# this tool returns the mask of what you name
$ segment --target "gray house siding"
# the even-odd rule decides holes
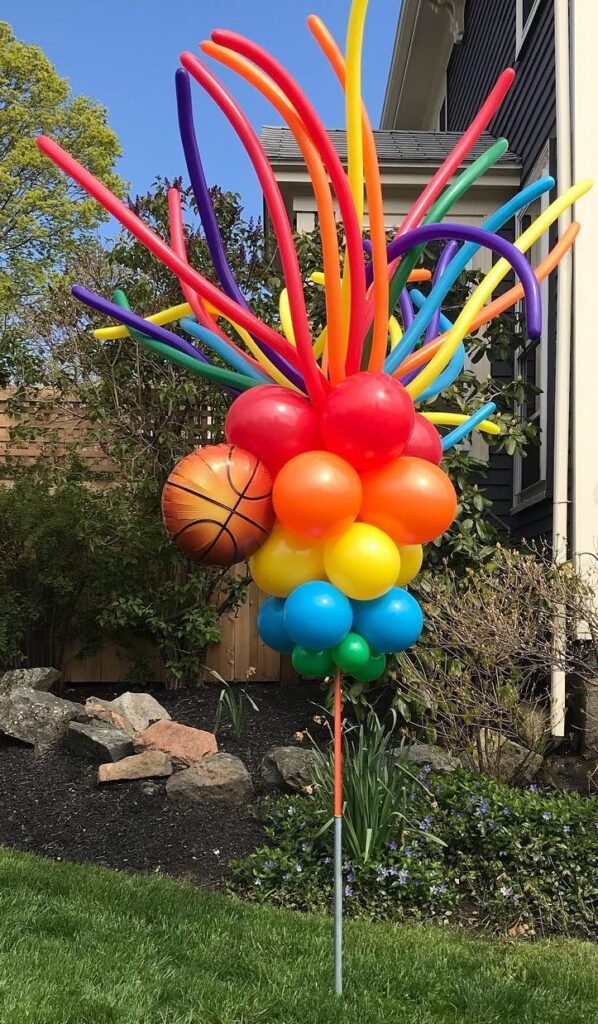
[[[547,142],[550,146],[551,173],[556,177],[555,156],[556,125],[555,88],[554,11],[553,0],[542,0],[520,48],[516,54],[516,0],[466,0],[463,41],[454,47],[447,70],[447,129],[453,131],[465,130],[500,73],[507,66],[515,66],[517,77],[507,97],[489,127],[493,135],[507,137],[512,150],[521,158],[523,183],[538,161]],[[494,513],[515,539],[549,537],[552,524],[552,463],[553,443],[554,373],[556,338],[556,279],[552,276],[549,285],[547,354],[547,419],[545,436],[547,477],[545,497],[528,506],[512,513],[513,463],[506,455],[492,455],[485,489],[494,502]],[[512,375],[512,368],[503,363],[492,366],[493,377],[499,381]],[[557,233],[553,230],[549,244],[554,244]]]

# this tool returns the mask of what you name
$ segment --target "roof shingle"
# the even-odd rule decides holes
[[[379,130],[373,132],[380,164],[386,167],[404,164],[438,164],[442,162],[461,137],[461,133],[452,132],[399,130],[393,131]],[[260,138],[268,159],[274,164],[303,163],[302,155],[289,129],[281,126],[263,126]],[[344,129],[327,129],[327,133],[338,155],[344,162],[347,158],[346,133]],[[496,140],[490,133],[484,132],[463,163],[471,163],[485,152]],[[496,163],[501,166],[519,168],[520,160],[515,154],[508,151]]]

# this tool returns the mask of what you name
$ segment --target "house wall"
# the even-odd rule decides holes
[[[518,52],[517,47],[516,0],[466,0],[463,39],[453,49],[447,71],[447,129],[455,132],[466,129],[502,70],[509,66],[515,67],[517,74],[515,82],[489,128],[493,135],[508,137],[511,148],[522,160],[522,184],[526,183],[548,142],[550,146],[550,172],[557,178],[555,151],[556,129],[554,16],[553,0],[542,0]],[[495,503],[495,512],[515,538],[549,538],[552,526],[552,483],[553,423],[551,412],[554,402],[554,362],[556,343],[556,280],[553,275],[549,284],[547,356],[547,419],[545,436],[547,475],[545,496],[517,512],[512,511],[513,479],[513,460],[505,455],[492,455],[487,491]],[[493,376],[499,381],[512,375],[512,367],[502,364],[492,366]],[[556,239],[553,230],[550,245]]]

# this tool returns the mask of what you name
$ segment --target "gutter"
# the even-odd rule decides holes
[[[553,557],[559,565],[567,560],[569,545],[568,527],[569,493],[568,489],[569,457],[573,279],[572,272],[572,257],[570,253],[559,263],[556,320],[555,392],[553,477]],[[570,63],[570,36],[569,5],[567,0],[554,0],[556,103],[557,154],[558,189],[560,193],[568,189],[572,182],[571,106],[572,87]],[[551,732],[554,737],[563,737],[565,733],[566,678],[564,670],[554,663],[551,672]],[[556,663],[563,660],[561,654],[566,643],[566,627],[564,609],[557,608],[553,620],[553,645]],[[558,232],[560,238],[572,220],[571,207],[559,217]]]

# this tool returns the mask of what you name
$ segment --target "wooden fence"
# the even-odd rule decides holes
[[[224,615],[220,624],[222,641],[208,649],[205,662],[206,667],[215,671],[227,680],[244,681],[250,677],[265,681],[287,681],[295,677],[289,660],[268,649],[257,637],[257,616],[264,597],[253,583],[249,589],[246,603],[235,612]],[[60,459],[70,444],[85,433],[85,412],[77,402],[57,411],[46,409],[48,393],[41,391],[18,420],[20,425],[43,428],[41,436],[13,442],[10,432],[16,421],[9,414],[7,406],[13,395],[12,391],[0,390],[0,482],[9,483],[8,475],[2,468],[8,458],[19,464],[32,464],[40,458]],[[120,647],[110,644],[91,656],[79,657],[80,645],[74,637],[67,649],[62,670],[66,681],[81,683],[115,683],[124,681],[134,660],[142,655],[150,662],[156,679],[165,680],[165,674],[157,652],[147,647]],[[97,449],[78,449],[79,454],[97,470],[110,471],[110,461]],[[208,671],[203,671],[206,682],[212,677]],[[45,444],[43,439],[51,436],[51,444]]]

